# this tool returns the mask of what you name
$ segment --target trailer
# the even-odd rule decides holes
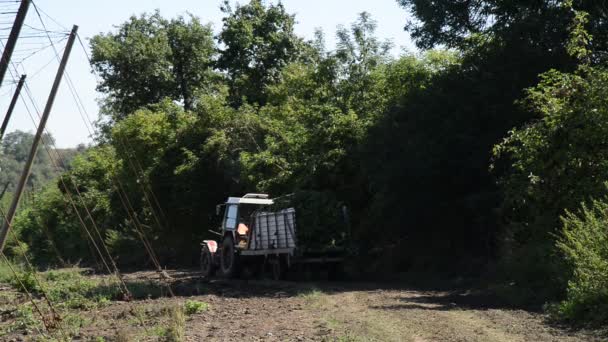
[[[342,258],[328,255],[307,255],[299,244],[297,232],[296,212],[294,208],[277,209],[272,207],[276,202],[265,194],[248,194],[242,197],[229,197],[225,203],[217,206],[216,211],[219,216],[223,212],[221,228],[217,231],[210,231],[219,236],[220,240],[206,240],[202,242],[201,255],[201,271],[204,277],[212,277],[217,271],[223,277],[230,278],[238,276],[244,270],[251,270],[255,273],[270,269],[273,279],[283,279],[288,271],[295,265],[308,264],[333,264],[342,262]]]

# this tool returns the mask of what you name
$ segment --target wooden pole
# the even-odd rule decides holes
[[[18,84],[6,115],[0,128],[0,142],[3,139],[14,109],[18,100],[20,93],[25,81],[26,77],[26,75],[22,75],[20,79]]]
[[[61,82],[77,33],[78,28],[75,24],[70,34],[60,65],[42,116],[39,123],[37,132],[19,182],[15,190],[15,193],[10,207],[2,226],[0,233],[0,254],[3,251],[8,234],[12,226],[12,221],[16,212],[30,174],[31,170],[39,145],[44,133],[45,128]]]
[[[31,1],[32,0],[22,0],[10,33],[7,41],[5,47],[4,51],[0,60],[0,86],[2,85],[6,72],[8,69],[12,55],[25,20]]]

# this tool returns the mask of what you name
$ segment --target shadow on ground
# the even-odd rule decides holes
[[[328,294],[345,292],[400,291],[413,294],[396,296],[392,305],[386,306],[370,307],[375,309],[396,310],[419,309],[430,310],[447,310],[462,309],[487,310],[492,309],[515,310],[522,310],[532,312],[539,312],[541,308],[521,307],[511,305],[496,296],[480,290],[463,289],[447,290],[424,289],[419,286],[411,286],[406,282],[332,282],[326,281],[308,282],[276,281],[260,278],[244,280],[240,279],[229,280],[218,278],[205,279],[197,270],[173,270],[164,272],[171,279],[164,279],[156,272],[137,272],[125,274],[125,281],[130,282],[154,282],[170,285],[173,292],[176,296],[194,296],[212,294],[224,297],[239,298],[265,297],[270,298],[283,298],[301,295],[316,290]]]

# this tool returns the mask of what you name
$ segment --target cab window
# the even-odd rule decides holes
[[[229,205],[227,208],[226,212],[225,229],[229,230],[233,230],[236,228],[237,220],[237,216],[238,206],[236,205]]]

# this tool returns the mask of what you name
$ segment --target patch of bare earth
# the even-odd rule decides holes
[[[397,289],[380,289],[371,285],[333,284],[304,284],[263,281],[203,281],[195,272],[169,272],[175,297],[152,298],[127,302],[116,301],[96,309],[75,311],[85,322],[73,339],[79,341],[110,341],[114,340],[143,341],[165,341],[175,323],[170,308],[181,307],[188,301],[206,304],[204,310],[186,315],[185,323],[182,327],[186,341],[457,341],[575,341],[601,340],[591,335],[564,331],[545,324],[544,317],[540,314],[494,307],[489,303],[469,301],[467,295],[442,292],[434,292]],[[0,337],[2,341],[23,341],[36,340],[36,333],[17,330]],[[128,281],[158,281],[158,276],[151,272],[139,272],[125,276]],[[0,326],[11,326],[10,315],[3,315]]]
[[[343,335],[352,340],[395,341],[413,341],[417,342],[430,341],[578,341],[601,340],[588,334],[569,332],[548,326],[543,315],[517,310],[487,308],[450,301],[453,295],[445,292],[435,292],[396,290],[373,290],[369,291],[350,291],[326,295],[320,310],[325,311],[325,319]]]

